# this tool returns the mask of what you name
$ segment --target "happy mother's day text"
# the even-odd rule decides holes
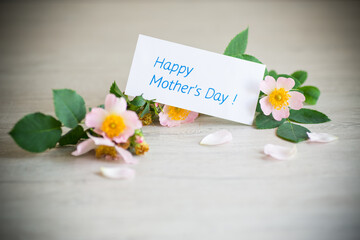
[[[184,80],[190,79],[187,77],[194,71],[194,67],[190,67],[185,65],[181,65],[168,61],[164,58],[157,57],[154,63],[153,67],[158,68],[162,70],[166,73],[168,78],[174,77],[178,79],[172,80],[173,79],[166,80],[164,76],[156,76],[156,74],[153,75],[149,85],[152,86],[152,85],[162,89],[170,91],[188,95],[192,95],[196,97],[200,97],[202,96],[206,99],[216,101],[220,106],[226,102],[230,102],[230,100],[233,105],[238,95],[237,94],[230,98],[228,94],[222,93],[211,87],[208,87],[205,92],[201,87],[196,84],[194,85],[181,83],[179,80],[180,77]]]

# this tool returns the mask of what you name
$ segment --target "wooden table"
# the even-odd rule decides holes
[[[292,239],[356,239],[360,233],[359,142],[360,93],[359,48],[359,3],[354,1],[233,1],[101,1],[50,1],[1,3],[0,79],[1,83],[0,128],[0,239],[87,239],[157,239]],[[248,53],[257,56],[270,68],[286,74],[302,68],[310,73],[306,84],[318,86],[322,92],[319,102],[314,108],[328,114],[332,121],[325,124],[307,126],[313,132],[327,132],[339,137],[338,141],[327,144],[299,143],[297,156],[291,161],[275,161],[262,154],[265,143],[292,145],[276,137],[273,130],[257,130],[252,127],[203,115],[194,123],[175,128],[166,128],[156,125],[143,128],[151,149],[135,168],[138,176],[132,181],[114,181],[99,176],[99,167],[119,164],[95,159],[92,153],[78,158],[71,156],[72,146],[37,154],[25,152],[16,145],[7,133],[23,115],[37,111],[54,115],[51,89],[72,88],[82,95],[89,107],[102,103],[114,79],[124,90],[139,32],[140,33],[215,52],[222,53],[230,39],[248,26],[250,27]],[[230,129],[234,138],[230,144],[213,147],[200,146],[199,142],[204,135],[219,129]]]

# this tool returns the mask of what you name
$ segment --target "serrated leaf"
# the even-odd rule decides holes
[[[9,133],[16,143],[22,148],[30,152],[42,152],[50,148],[55,147],[57,143],[61,136],[61,122],[60,122],[51,116],[38,112],[36,113],[28,114],[17,122],[13,128]]]
[[[236,56],[236,55],[245,53],[247,45],[248,37],[248,28],[241,32],[232,39],[228,45],[224,53],[224,55],[232,56]]]
[[[295,85],[294,85],[293,89],[296,89],[300,87],[301,85],[301,84],[298,79],[292,76],[285,74],[279,74],[276,79],[280,77],[291,78],[295,81]]]
[[[309,109],[303,108],[299,110],[290,110],[290,114],[289,118],[292,122],[293,121],[300,123],[304,123],[311,124],[322,123],[330,121],[330,119],[324,114],[318,111],[311,109]]]
[[[293,142],[297,143],[308,139],[307,131],[308,132],[310,132],[307,128],[303,127],[302,126],[287,122],[286,122],[281,125],[278,128],[276,132],[277,136],[283,139]]]
[[[255,121],[255,125],[257,129],[270,129],[275,128],[279,126],[284,123],[285,119],[283,119],[280,121],[275,120],[271,115],[267,116],[262,113],[260,113],[260,114],[256,116]]]
[[[298,89],[303,92],[303,93],[305,97],[305,103],[309,104],[310,105],[315,105],[317,102],[320,95],[320,91],[317,87],[313,86],[304,86]]]
[[[86,134],[82,126],[79,125],[72,129],[60,138],[59,142],[60,146],[70,145],[74,145],[78,143],[80,139],[85,137],[86,135]]]
[[[128,96],[123,93],[118,87],[115,81],[114,81],[110,88],[110,93],[114,94],[115,96],[120,98],[121,97],[125,98],[126,101],[129,105],[130,100],[129,102]]]
[[[251,55],[245,54],[238,54],[235,56],[234,57],[245,60],[257,63],[263,64],[260,60],[255,57]],[[265,68],[265,75],[264,73],[265,77],[267,75],[269,75],[267,68]]]
[[[274,70],[270,70],[268,75],[272,76],[274,79],[277,79],[277,72]]]
[[[142,95],[138,96],[137,96],[130,102],[131,104],[136,106],[139,107],[143,106],[146,102],[146,101],[142,96]]]
[[[70,128],[74,128],[85,118],[86,110],[85,103],[82,97],[73,90],[67,89],[58,89],[53,91],[53,97],[56,115],[61,122],[66,126]]]
[[[306,80],[308,75],[306,71],[299,70],[301,71],[297,71],[291,74],[291,76],[295,77],[300,83],[302,85]]]

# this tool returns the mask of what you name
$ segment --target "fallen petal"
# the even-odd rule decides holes
[[[327,133],[321,133],[307,132],[307,134],[309,138],[308,142],[315,142],[326,143],[334,141],[338,139],[339,138],[335,136]]]
[[[264,148],[264,153],[276,159],[282,160],[286,160],[293,157],[297,152],[297,149],[295,145],[294,144],[292,148],[289,148],[277,145],[270,144],[266,144]]]
[[[223,129],[210,134],[206,136],[201,140],[200,144],[203,145],[218,145],[226,143],[231,141],[232,139],[232,134],[227,130]]]
[[[109,167],[101,167],[100,170],[103,176],[112,179],[133,179],[135,176],[135,170],[132,169],[127,167],[113,167],[115,168]]]

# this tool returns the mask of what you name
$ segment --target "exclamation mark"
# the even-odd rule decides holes
[[[236,93],[236,95],[233,100],[232,105],[233,105],[238,95]]]

